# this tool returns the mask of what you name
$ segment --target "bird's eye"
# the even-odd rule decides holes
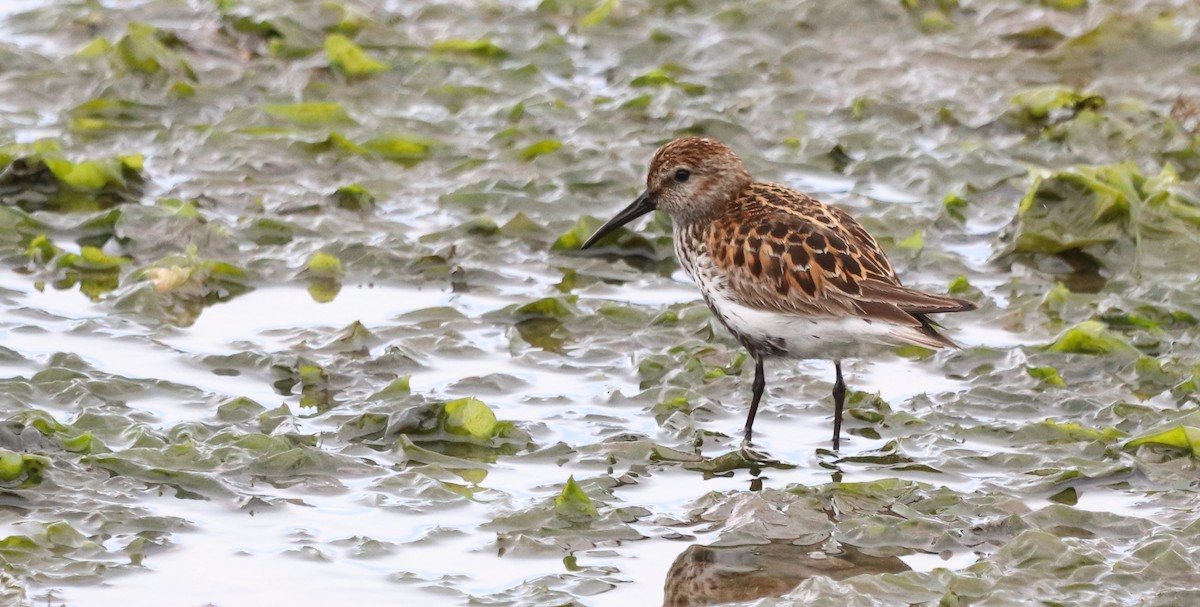
[[[674,177],[675,181],[681,183],[686,182],[690,178],[691,174],[689,170],[681,168],[674,173]]]

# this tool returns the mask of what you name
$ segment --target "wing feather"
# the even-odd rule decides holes
[[[849,214],[784,187],[770,184],[754,184],[743,198],[707,227],[708,248],[715,264],[726,277],[727,285],[744,305],[761,310],[819,318],[859,317],[896,325],[897,334],[907,341],[930,347],[954,346],[952,342],[939,334],[924,314],[974,310],[974,302],[926,293],[902,286],[879,244]]]

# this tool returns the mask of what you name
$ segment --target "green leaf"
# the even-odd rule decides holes
[[[1049,434],[1049,438],[1042,439],[1051,442],[1063,442],[1094,441],[1111,442],[1125,437],[1124,433],[1112,427],[1105,427],[1101,429],[1088,428],[1076,422],[1058,422],[1051,420],[1044,420],[1035,429]]]
[[[333,102],[303,102],[290,104],[276,104],[263,106],[264,111],[273,116],[301,124],[353,123],[353,121],[340,104]]]
[[[147,106],[136,102],[118,99],[96,98],[80,104],[69,110],[69,126],[73,131],[90,132],[112,128],[119,128],[143,123],[145,119],[144,115],[147,111]]]
[[[327,303],[333,301],[340,292],[342,285],[341,280],[321,278],[312,281],[307,290],[314,302],[321,303]]]
[[[484,216],[470,217],[470,219],[450,231],[462,234],[463,233],[474,236],[491,236],[496,234],[501,230],[492,218]]]
[[[629,84],[634,87],[673,87],[678,88],[691,95],[703,93],[707,88],[702,85],[686,82],[677,79],[674,74],[685,71],[679,66],[674,64],[667,64],[634,78]]]
[[[1078,495],[1076,489],[1073,487],[1068,487],[1047,498],[1049,501],[1070,506],[1074,506],[1078,501]]]
[[[1200,428],[1189,426],[1177,426],[1165,431],[1133,439],[1126,443],[1126,448],[1134,448],[1148,444],[1154,444],[1188,450],[1193,457],[1200,457]]]
[[[1055,254],[1087,247],[1112,243],[1124,237],[1131,215],[1131,209],[1144,199],[1140,186],[1145,180],[1135,164],[1127,162],[1114,165],[1082,166],[1036,178],[1031,188],[1018,207],[1018,222],[1013,251]]]
[[[73,266],[79,269],[98,270],[113,270],[118,268],[122,265],[130,262],[130,258],[115,256],[111,256],[106,254],[97,247],[83,246],[78,260]]]
[[[24,471],[24,455],[6,449],[0,448],[0,481],[7,482],[20,478]]]
[[[1047,349],[1052,352],[1088,354],[1092,355],[1131,354],[1136,355],[1137,351],[1118,334],[1107,329],[1104,324],[1098,321],[1089,320],[1081,323],[1067,330],[1054,341]]]
[[[337,257],[328,253],[317,251],[311,257],[307,265],[306,270],[310,276],[329,278],[339,278],[343,276],[344,272],[341,260]]]
[[[267,411],[266,408],[257,402],[247,397],[236,397],[220,404],[217,408],[217,418],[222,421],[227,422],[242,422],[254,420]]]
[[[89,454],[95,452],[98,442],[91,433],[84,433],[72,438],[62,440],[61,445],[64,449],[71,452]]]
[[[643,94],[630,99],[627,101],[621,104],[620,109],[627,110],[643,110],[648,108],[654,97],[649,94]]]
[[[369,75],[390,69],[390,65],[374,59],[367,55],[363,49],[344,35],[335,33],[326,37],[324,47],[331,68],[352,77]]]
[[[189,82],[178,81],[171,84],[169,90],[172,95],[178,98],[184,99],[194,97],[196,93],[195,87]]]
[[[26,250],[26,256],[36,263],[41,264],[47,263],[63,252],[60,248],[53,244],[45,234],[39,234],[32,239]]]
[[[921,15],[919,22],[919,26],[922,31],[926,33],[938,32],[947,30],[953,28],[953,22],[947,14],[940,10],[929,10]]]
[[[347,210],[360,212],[373,210],[375,204],[376,198],[363,187],[357,184],[352,184],[340,187],[335,192],[333,197],[337,207]]]
[[[1071,11],[1086,8],[1088,1],[1086,0],[1041,0],[1042,5],[1056,10]]]
[[[919,230],[915,230],[910,236],[899,241],[896,245],[902,248],[912,250],[920,250],[924,248],[925,242],[922,232]]]
[[[407,394],[411,393],[411,376],[401,376],[391,382],[377,393],[375,396],[383,396],[390,395]]]
[[[598,5],[580,20],[580,27],[593,27],[605,21],[619,4],[619,0],[602,0]]]
[[[293,227],[287,223],[268,218],[260,218],[254,220],[244,231],[245,236],[258,245],[265,246],[287,244],[293,240]]]
[[[321,367],[315,364],[300,364],[296,371],[300,381],[301,389],[300,406],[316,408],[320,412],[328,411],[334,404],[333,394],[330,388],[328,373]]]
[[[1050,386],[1061,387],[1066,385],[1065,381],[1055,367],[1043,366],[1038,367],[1032,367],[1027,369],[1027,373],[1032,377],[1041,381],[1045,384]]]
[[[659,86],[666,86],[676,84],[675,78],[666,72],[664,69],[658,68],[634,78],[629,85],[636,87]]]
[[[128,155],[120,155],[116,158],[120,165],[126,169],[139,173],[143,171],[144,165],[144,156],[140,154],[132,154]]]
[[[308,292],[314,301],[320,303],[327,303],[334,300],[342,288],[341,278],[345,274],[341,260],[334,255],[319,251],[313,254],[306,267],[306,274],[310,281]]]
[[[753,469],[763,464],[762,460],[750,460],[743,450],[734,450],[715,457],[706,458],[693,462],[686,462],[682,465],[685,469],[703,472],[707,474],[723,474],[740,469]],[[788,465],[778,464],[772,464],[776,467],[788,467]]]
[[[97,36],[91,40],[81,48],[75,52],[75,57],[86,60],[105,56],[111,51],[113,47],[110,41],[102,36]]]
[[[56,264],[58,268],[69,268],[86,271],[115,271],[122,265],[130,262],[129,258],[113,256],[109,256],[96,247],[84,246],[79,254],[67,253],[58,257]]]
[[[151,74],[164,70],[180,73],[192,81],[196,81],[196,76],[186,61],[160,41],[159,29],[140,23],[129,23],[127,34],[119,40],[116,46],[117,53],[124,64],[135,71]]]
[[[573,476],[570,476],[560,495],[555,498],[555,512],[560,516],[572,521],[579,521],[597,518],[599,514],[596,506],[592,499],[588,497],[575,480]]]
[[[948,287],[948,292],[955,295],[969,292],[971,290],[971,286],[966,276],[962,275],[958,275],[953,279]]]
[[[521,158],[526,161],[531,161],[540,156],[551,154],[557,151],[563,146],[562,141],[546,139],[537,142],[523,149],[520,154]]]
[[[1043,124],[1063,118],[1068,118],[1083,110],[1096,110],[1104,107],[1106,103],[1103,97],[1078,92],[1058,86],[1050,86],[1030,90],[1019,93],[1012,98],[1011,103],[1020,117],[1029,122]]]
[[[465,39],[448,39],[435,42],[430,50],[437,52],[465,54],[487,58],[501,58],[507,56],[508,52],[488,39],[469,40]]]
[[[457,475],[465,481],[477,485],[483,482],[486,478],[489,470],[481,468],[469,468],[467,469],[449,469],[449,471]]]
[[[533,238],[538,237],[545,236],[548,232],[546,228],[522,212],[518,212],[509,221],[500,226],[500,233],[506,236],[513,237]]]
[[[347,137],[341,133],[333,130],[324,141],[306,144],[311,151],[320,152],[330,150],[339,150],[355,154],[368,155],[370,151]]]
[[[124,184],[119,162],[114,161],[85,161],[78,163],[71,162],[60,157],[50,156],[43,156],[42,161],[60,182],[71,187],[84,190],[100,190],[111,183]]]
[[[390,136],[384,136],[375,138],[363,143],[362,147],[383,157],[390,160],[403,162],[408,161],[420,161],[426,159],[434,142],[430,140],[412,137]]]
[[[540,299],[520,306],[514,310],[513,315],[519,319],[542,318],[561,319],[569,317],[573,315],[572,309],[563,301],[560,298],[552,297]]]
[[[482,440],[491,439],[497,426],[497,422],[495,414],[486,404],[474,397],[469,397],[448,402],[444,406],[445,415],[444,426],[446,431],[454,434],[467,435]]]
[[[943,201],[943,206],[947,214],[961,222],[964,218],[964,211],[969,205],[969,201],[955,193],[951,193],[946,196]]]

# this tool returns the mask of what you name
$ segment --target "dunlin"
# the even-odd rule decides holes
[[[835,367],[833,449],[838,450],[845,392],[840,362],[845,358],[869,356],[879,350],[908,344],[933,349],[956,346],[952,341],[938,333],[928,314],[970,311],[977,307],[969,301],[927,293],[903,287],[877,241],[849,214],[785,186],[754,181],[738,156],[728,147],[712,138],[686,137],[660,147],[650,162],[646,191],[593,234],[581,247],[586,249],[617,228],[653,210],[664,211],[672,218],[676,258],[697,285],[712,312],[755,359],[755,375],[743,444],[749,445],[755,416],[765,389],[764,358],[831,359]]]

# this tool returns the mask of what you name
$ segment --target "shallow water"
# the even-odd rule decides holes
[[[777,604],[959,604],[1192,604],[1200,600],[1196,556],[1197,300],[1195,267],[1200,140],[1189,108],[1200,107],[1200,7],[1188,0],[1073,2],[604,2],[401,3],[135,0],[100,4],[15,0],[0,10],[0,416],[0,548],[0,604],[86,606],[143,604],[152,595],[183,605],[377,603],[606,606],[660,604],[666,583],[697,605],[708,595],[748,601],[738,579],[773,582]],[[605,254],[579,254],[576,241],[637,195],[653,148],[673,136],[698,133],[725,139],[760,179],[790,184],[850,210],[877,237],[908,285],[976,300],[979,311],[940,318],[961,351],[902,351],[844,364],[851,393],[840,454],[830,453],[832,368],[828,361],[772,362],[753,444],[774,463],[750,464],[735,457],[753,371],[672,260],[666,218],[640,221]],[[334,32],[379,64],[325,51]],[[690,546],[720,546],[709,563],[684,560]],[[60,158],[77,164],[76,174],[29,170]],[[1049,250],[1070,236],[1087,242],[1064,253]],[[711,579],[725,594],[684,584]]]

